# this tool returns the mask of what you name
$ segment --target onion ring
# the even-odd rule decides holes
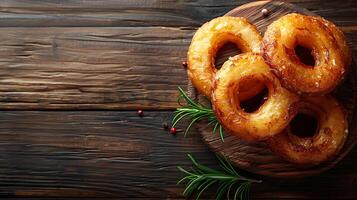
[[[325,94],[334,89],[343,78],[347,70],[349,64],[350,56],[349,50],[342,32],[330,22],[326,21],[321,18],[306,16],[294,13],[286,15],[275,21],[268,27],[263,39],[262,52],[264,58],[268,64],[272,67],[273,71],[281,81],[283,86],[299,94]],[[315,60],[315,66],[308,66],[301,62],[294,50],[297,45],[299,45],[312,50],[312,55]]]
[[[217,70],[214,65],[215,61],[214,58],[219,48],[223,46],[225,43],[230,42],[234,43],[242,52],[254,52],[258,53],[260,50],[262,41],[262,37],[254,25],[250,24],[246,18],[236,17],[223,16],[223,17],[216,18],[206,23],[198,29],[193,38],[188,51],[188,74],[193,84],[198,90],[202,94],[209,98],[210,98],[212,90],[213,78]],[[247,87],[251,91],[241,98],[245,98],[257,94],[263,88],[254,83],[249,83]]]
[[[309,137],[301,137],[294,135],[290,127],[286,129],[281,133],[271,138],[266,141],[271,150],[285,159],[300,166],[310,166],[319,164],[334,157],[340,150],[343,146],[348,134],[348,123],[346,117],[347,116],[343,109],[333,97],[329,96],[322,97],[307,97],[302,100],[297,107],[299,113],[303,113],[311,115],[317,119],[318,123],[316,131],[314,135]]]
[[[223,64],[223,66],[216,74],[214,81],[214,85],[211,102],[217,118],[226,131],[239,137],[244,140],[253,141],[262,140],[279,133],[286,127],[293,116],[295,110],[293,105],[298,101],[298,97],[281,86],[277,77],[271,72],[269,67],[264,61],[263,57],[258,54],[250,53],[245,53],[231,58]],[[254,79],[259,81],[265,85],[269,92],[267,99],[264,103],[258,110],[252,113],[244,112],[240,106],[241,101],[238,96],[240,83],[246,79]]]

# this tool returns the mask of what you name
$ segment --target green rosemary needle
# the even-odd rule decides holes
[[[191,98],[190,99],[180,86],[179,88],[178,86],[179,93],[178,100],[177,98],[178,104],[182,106],[181,107],[176,109],[174,113],[173,123],[172,127],[176,127],[174,126],[180,121],[183,119],[188,117],[192,119],[185,131],[184,136],[186,137],[187,134],[189,130],[194,123],[205,119],[207,120],[209,125],[213,125],[213,133],[215,134],[218,129],[219,133],[219,134],[222,141],[224,141],[223,129],[221,125],[215,115],[211,107],[207,107],[199,103],[194,102]],[[185,100],[185,104],[181,104],[181,100]]]
[[[221,199],[224,197],[229,200],[231,196],[235,200],[239,199],[242,200],[249,199],[249,195],[250,187],[252,183],[261,183],[261,180],[250,179],[240,175],[234,168],[231,164],[228,159],[222,156],[217,156],[220,166],[221,170],[212,169],[197,162],[192,155],[188,154],[188,156],[191,161],[193,166],[192,171],[188,171],[180,167],[177,169],[186,175],[177,183],[186,183],[186,187],[183,193],[184,197],[189,197],[196,193],[196,199],[199,199],[202,193],[208,188],[213,185],[217,185],[216,199]]]

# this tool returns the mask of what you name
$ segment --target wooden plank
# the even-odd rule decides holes
[[[135,112],[102,112],[98,111],[88,112],[24,112],[3,112],[0,117],[0,195],[10,196],[55,197],[108,197],[112,196],[123,197],[179,197],[181,189],[175,184],[181,174],[176,170],[176,165],[190,166],[185,154],[191,152],[201,158],[204,162],[213,163],[212,156],[200,141],[198,135],[184,139],[181,135],[174,137],[162,128],[162,123],[172,113],[166,112],[146,112],[144,118],[139,118]]]
[[[178,28],[152,27],[142,27],[130,28],[0,28],[0,85],[0,109],[130,109],[143,108],[168,109],[176,107],[177,86],[185,85],[187,78],[186,73],[180,62],[185,59],[186,50],[192,36],[192,31]]]
[[[214,167],[216,163],[214,156],[201,141],[199,136],[193,129],[189,137],[183,138],[181,129],[177,136],[172,136],[162,128],[162,122],[167,121],[172,112],[146,112],[143,118],[138,117],[135,112],[92,111],[3,111],[0,118],[0,197],[86,197],[179,198],[184,186],[175,184],[182,175],[175,167],[179,165],[187,168],[191,165],[186,157],[186,153],[192,153],[201,162]],[[264,184],[254,186],[252,192],[253,198],[262,199],[306,199],[314,197],[327,198],[332,196],[336,197],[353,198],[357,196],[357,173],[354,169],[357,162],[357,148],[349,156],[334,169],[317,177],[297,180],[273,180],[263,177]]]
[[[100,1],[91,1],[71,0],[64,3],[60,1],[47,2],[35,1],[7,0],[0,3],[0,16],[1,14],[0,22],[1,26],[175,26],[173,27],[182,26],[199,26],[203,21],[207,21],[212,15],[216,16],[221,15],[231,8],[239,4],[239,2],[227,1],[223,1],[216,4],[213,2],[191,1],[173,1],[133,0],[114,1],[116,0]]]

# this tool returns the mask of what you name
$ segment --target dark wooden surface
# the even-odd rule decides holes
[[[186,50],[194,32],[203,22],[223,14],[248,1],[221,0],[217,1],[125,0],[89,1],[77,0],[57,0],[49,1],[27,0],[1,0],[0,8],[0,110],[0,197],[44,199],[84,197],[88,198],[109,197],[157,199],[170,198],[181,198],[182,186],[175,183],[181,176],[176,169],[177,164],[186,167],[190,165],[184,154],[191,152],[202,162],[212,166],[216,163],[214,156],[202,142],[197,132],[193,130],[189,138],[183,138],[180,131],[177,137],[169,135],[160,125],[168,118],[176,106],[176,85],[185,86],[188,80],[180,64],[185,58]],[[357,149],[355,149],[333,169],[316,177],[293,180],[276,180],[262,177],[265,183],[252,187],[252,199],[357,199]],[[329,1],[305,0],[291,2],[308,9],[336,23],[347,35],[355,54],[357,50],[357,2],[353,0],[345,1]],[[138,108],[147,109],[144,119],[135,115]]]

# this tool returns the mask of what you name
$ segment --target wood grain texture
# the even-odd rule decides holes
[[[180,197],[180,188],[175,183],[181,175],[175,167],[181,165],[186,167],[190,165],[186,156],[186,152],[191,152],[204,162],[213,163],[212,157],[203,144],[199,141],[198,136],[183,139],[181,135],[174,137],[162,128],[162,123],[172,113],[168,112],[146,112],[143,118],[138,117],[136,112],[102,112],[98,111],[88,112],[40,112],[21,112],[11,111],[0,114],[0,195],[18,196],[67,197],[108,197],[112,196],[127,197]]]
[[[348,77],[339,88],[336,92],[335,96],[337,96],[340,102],[348,112],[349,116],[349,134],[344,146],[338,156],[334,159],[318,166],[302,169],[293,164],[286,161],[274,153],[270,151],[269,147],[263,142],[246,142],[241,140],[235,136],[227,134],[223,143],[218,134],[212,134],[213,130],[213,126],[207,126],[207,122],[203,122],[198,125],[201,134],[206,144],[215,152],[221,153],[230,159],[234,165],[239,168],[247,170],[253,173],[269,176],[283,178],[298,177],[316,175],[335,166],[341,160],[342,160],[357,143],[356,109],[357,95],[357,72],[356,74],[357,63],[354,61],[350,67]],[[268,25],[280,17],[292,12],[296,12],[308,15],[315,15],[314,13],[303,8],[285,2],[275,1],[260,1],[242,5],[225,14],[229,16],[238,16],[247,18],[251,23],[255,24],[260,32],[264,33]],[[204,97],[198,93],[189,82],[189,90],[192,97],[203,101]],[[227,50],[225,55],[221,56],[225,58],[236,55],[234,52]],[[260,11],[264,8],[269,11],[269,16],[264,16]],[[220,59],[216,62],[221,65],[224,61]]]
[[[141,108],[150,109],[172,109],[176,107],[176,86],[186,85],[187,81],[185,70],[181,66],[181,61],[185,60],[187,48],[194,32],[202,23],[223,14],[248,1],[233,1],[229,0],[211,1],[198,0],[194,1],[173,1],[129,0],[117,1],[113,0],[99,1],[66,0],[68,1],[4,0],[0,3],[0,65],[2,69],[0,73],[0,109],[20,109],[24,110],[49,109],[69,110],[74,109],[114,109],[121,110]],[[345,1],[339,4],[332,1],[291,1],[331,20],[341,27],[353,44],[351,48],[357,51],[357,19],[355,10],[354,1]]]
[[[176,185],[176,181],[183,175],[175,167],[179,165],[189,169],[191,165],[186,157],[186,153],[190,152],[201,162],[209,166],[218,167],[213,155],[200,140],[200,135],[193,130],[187,138],[183,138],[181,128],[176,136],[172,136],[162,129],[162,122],[167,120],[172,112],[146,112],[143,118],[138,117],[135,112],[95,111],[3,111],[0,116],[0,197],[60,198],[71,197],[82,197],[86,199],[90,197],[125,198],[181,198],[180,194],[183,189],[183,185]],[[318,177],[285,181],[260,177],[265,182],[252,188],[252,199],[300,199],[338,197],[349,199],[356,197],[357,173],[355,166],[357,159],[357,153],[356,149],[333,170],[329,171]],[[204,199],[211,197],[214,190],[210,190]]]
[[[79,196],[85,199],[181,199],[182,185],[176,185],[176,181],[182,175],[175,170],[176,165],[190,166],[185,154],[191,152],[203,163],[213,166],[217,163],[212,153],[206,148],[197,132],[192,130],[190,138],[182,139],[181,132],[174,138],[161,128],[161,124],[172,112],[146,112],[146,117],[138,118],[134,112],[117,111],[4,111],[4,109],[30,110],[81,110],[94,109],[123,110],[141,108],[153,110],[176,108],[176,85],[185,86],[187,82],[185,70],[180,65],[186,56],[186,51],[194,31],[204,22],[221,15],[238,6],[248,2],[244,0],[178,0],[55,0],[51,1],[29,0],[0,0],[0,7],[0,91],[0,153],[0,197],[14,199],[74,199]],[[264,184],[253,186],[251,199],[356,199],[357,174],[355,169],[357,153],[355,148],[337,167],[317,177],[286,181],[263,178]],[[357,21],[355,1],[293,0],[291,2],[315,12],[339,25],[352,43],[351,49],[357,51]],[[214,190],[210,191],[203,199],[212,199]]]
[[[187,45],[191,37],[191,31],[183,30],[179,28],[155,27],[142,27],[130,28],[53,28],[49,29],[35,28],[0,28],[0,65],[1,69],[0,74],[0,108],[7,109],[122,109],[150,108],[161,109],[176,107],[175,103],[177,87],[186,81],[185,73],[181,63]]]

